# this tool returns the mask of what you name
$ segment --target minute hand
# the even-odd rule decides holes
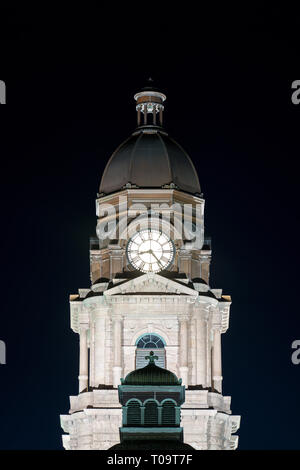
[[[155,257],[158,263],[162,268],[163,266],[157,257],[151,249],[151,254]]]

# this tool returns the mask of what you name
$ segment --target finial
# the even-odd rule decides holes
[[[155,362],[153,361],[158,360],[158,356],[154,355],[154,352],[152,351],[150,351],[150,355],[149,356],[145,356],[146,361],[148,358],[149,360],[149,364],[155,364]]]

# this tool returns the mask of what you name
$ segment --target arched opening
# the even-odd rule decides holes
[[[174,402],[170,400],[167,400],[163,403],[162,408],[162,425],[165,426],[175,426],[176,424],[176,413],[175,406]]]
[[[130,401],[127,405],[127,425],[130,426],[140,426],[141,424],[141,409],[140,404],[138,401],[134,400],[135,401]]]
[[[158,360],[154,363],[159,367],[166,368],[165,351],[165,343],[163,339],[159,335],[150,333],[152,334],[146,334],[141,337],[137,340],[136,347],[137,345],[136,354],[136,369],[138,369],[146,366],[150,362],[144,357],[149,355],[150,351],[155,351],[155,355],[158,356]]]
[[[146,401],[145,406],[144,425],[150,427],[159,425],[158,424],[158,406],[156,402],[154,401]]]

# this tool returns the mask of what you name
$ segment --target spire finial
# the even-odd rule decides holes
[[[149,356],[145,356],[146,361],[148,358],[149,360],[149,364],[155,364],[155,362],[153,361],[158,360],[158,356],[154,355],[154,352],[152,351],[150,351],[150,355]]]

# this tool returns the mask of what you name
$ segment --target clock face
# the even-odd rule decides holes
[[[153,230],[145,229],[136,233],[129,241],[127,247],[127,254],[129,262],[134,268],[143,272],[158,272],[169,267],[173,260],[175,251],[173,243],[168,236],[158,230]]]

